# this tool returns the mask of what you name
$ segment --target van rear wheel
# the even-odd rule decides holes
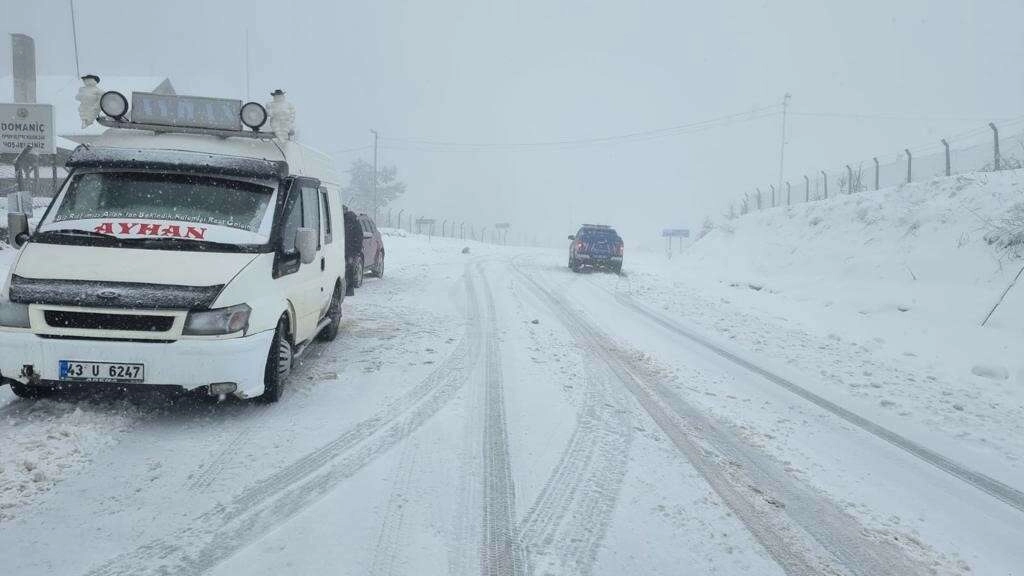
[[[358,255],[353,264],[353,288],[359,288],[362,286],[365,273],[364,259],[362,255]]]
[[[274,403],[281,399],[283,388],[291,369],[292,357],[292,347],[287,334],[288,323],[286,317],[282,317],[277,326],[271,344],[265,368],[264,391],[259,400],[265,403]]]
[[[328,325],[323,328],[319,335],[319,339],[323,341],[331,341],[335,340],[338,334],[342,317],[342,299],[340,286],[336,286],[332,299],[330,307],[327,313],[327,317],[330,321]]]

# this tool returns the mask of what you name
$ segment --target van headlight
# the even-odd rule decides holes
[[[246,303],[233,306],[205,311],[194,311],[189,313],[183,331],[184,335],[219,335],[230,334],[247,330],[251,309]]]
[[[7,327],[26,328],[30,328],[29,312],[29,308],[27,304],[13,303],[6,298],[0,299],[0,326]]]

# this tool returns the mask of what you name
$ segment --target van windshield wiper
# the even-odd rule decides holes
[[[191,238],[169,237],[134,237],[130,238],[119,238],[120,242],[125,246],[148,245],[172,245],[180,247],[193,247],[200,250],[239,251],[247,245],[244,245]]]
[[[102,238],[116,241],[120,239],[112,234],[103,233],[92,230],[69,228],[64,229],[48,230],[39,233],[36,237],[51,235],[74,236],[98,238]]]

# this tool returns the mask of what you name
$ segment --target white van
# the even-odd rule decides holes
[[[254,130],[190,127],[132,123],[120,117],[99,119],[112,129],[71,153],[68,177],[31,235],[12,218],[13,243],[20,250],[0,291],[0,376],[18,396],[37,396],[67,384],[102,387],[157,386],[277,401],[294,359],[316,336],[330,340],[337,335],[345,289],[345,242],[339,179],[331,158],[289,139]]]

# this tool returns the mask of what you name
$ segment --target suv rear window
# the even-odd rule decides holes
[[[617,241],[622,241],[614,229],[605,229],[587,228],[581,230],[577,236],[582,240],[588,240],[592,241],[596,240]]]

